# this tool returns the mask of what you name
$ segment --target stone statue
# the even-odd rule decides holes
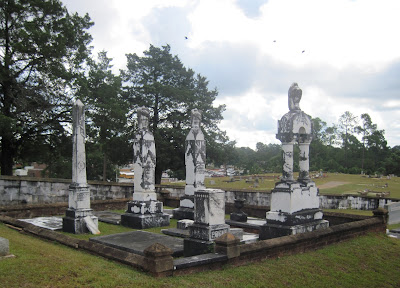
[[[299,106],[300,101],[302,96],[302,90],[299,88],[297,83],[293,83],[290,87],[288,91],[288,102],[289,110],[292,111],[299,111],[301,110]]]

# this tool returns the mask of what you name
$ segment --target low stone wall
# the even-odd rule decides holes
[[[64,179],[36,178],[7,176],[0,176],[0,206],[28,204],[39,204],[62,203],[68,202],[69,186],[72,180]],[[91,197],[91,201],[100,200],[106,200],[131,198],[133,192],[133,188],[132,184],[126,183],[112,183],[104,182],[88,181],[88,185],[90,189]]]
[[[39,204],[62,203],[68,202],[69,186],[72,180],[64,179],[58,179],[36,178],[7,176],[0,176],[0,206],[18,205],[25,204]],[[349,209],[372,210],[379,208],[384,208],[384,206],[393,202],[398,202],[400,199],[370,197],[349,195],[320,195],[320,207],[323,209]],[[230,190],[225,192],[225,201],[229,210],[235,198],[241,198],[245,200],[245,210],[253,210],[255,216],[269,210],[271,197],[271,191]],[[90,188],[91,196],[91,201],[132,198],[133,186],[131,183],[114,183],[90,181],[88,183]],[[179,207],[179,198],[184,195],[184,186],[160,185],[156,185],[156,188],[159,200],[164,202],[164,205],[172,207]],[[261,211],[254,211],[255,207],[261,207]]]
[[[28,204],[24,205],[4,206],[0,206],[0,215],[5,215],[10,217],[19,218],[30,218],[46,216],[51,216],[64,215],[66,210],[68,207],[68,203],[64,202],[65,203],[39,204]],[[91,202],[91,208],[96,211],[113,210],[126,210],[129,199],[118,199],[114,200],[97,200]]]

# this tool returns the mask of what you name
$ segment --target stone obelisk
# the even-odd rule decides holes
[[[72,182],[69,188],[69,207],[66,212],[66,215],[63,219],[63,231],[78,234],[90,232],[98,235],[98,218],[93,215],[90,206],[90,191],[87,184],[86,171],[85,136],[86,138],[85,125],[85,109],[83,103],[78,99],[73,106],[73,146],[72,169]]]
[[[128,208],[125,214],[121,215],[121,224],[125,226],[137,229],[142,229],[156,227],[169,226],[169,215],[163,213],[163,203],[157,200],[157,196],[155,190],[155,179],[156,153],[154,137],[149,128],[149,122],[150,112],[148,108],[140,107],[137,112],[139,130],[135,137],[133,146],[134,156],[134,187],[133,200],[128,203]]]
[[[191,129],[186,137],[185,146],[185,155],[186,177],[185,195],[180,198],[180,207],[173,210],[173,219],[189,219],[194,220],[194,193],[199,190],[205,189],[204,181],[205,177],[206,151],[206,147],[204,135],[200,127],[201,121],[201,112],[195,108],[191,112]]]

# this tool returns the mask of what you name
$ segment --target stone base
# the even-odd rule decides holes
[[[168,214],[161,213],[149,214],[142,214],[126,213],[122,215],[121,216],[121,225],[132,228],[137,229],[144,229],[156,227],[160,227],[169,226],[170,224],[170,218]]]
[[[196,223],[188,227],[190,228],[189,229],[190,233],[190,238],[196,239],[204,241],[212,241],[217,238],[223,235],[224,234],[229,232],[229,225],[225,224],[208,225],[206,224]]]
[[[212,241],[206,241],[197,239],[189,238],[185,238],[184,241],[184,257],[188,257],[198,255],[210,253],[214,253],[214,242]]]
[[[230,214],[230,220],[240,222],[247,222],[247,214],[243,212],[234,212]]]
[[[194,220],[194,208],[180,207],[179,208],[173,209],[173,218],[178,220],[187,219]]]
[[[291,225],[268,224],[270,223],[264,224],[266,225],[261,226],[260,230],[259,239],[262,240],[270,239],[285,236],[298,234],[302,233],[311,232],[315,230],[327,228],[329,227],[329,222],[326,220],[319,220],[303,224],[290,226]]]
[[[88,233],[90,232],[84,219],[87,216],[89,216],[98,228],[98,218],[92,215],[92,209],[83,209],[79,210],[71,209],[70,208],[66,210],[66,215],[63,219],[63,232],[66,232],[76,234],[83,234]]]
[[[128,207],[127,211],[128,213],[141,214],[146,214],[163,213],[163,203],[159,201],[151,200],[147,201],[132,201],[128,202]]]
[[[266,213],[266,219],[268,224],[272,224],[290,226],[300,225],[313,222],[318,220],[322,220],[323,216],[323,213],[321,209],[304,209],[304,210],[292,213],[280,212],[274,211],[270,211]]]

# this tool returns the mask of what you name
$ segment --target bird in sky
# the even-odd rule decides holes
[[[304,50],[301,52],[304,53],[306,51]]]
[[[189,37],[185,36],[185,40],[189,39],[187,38]]]

